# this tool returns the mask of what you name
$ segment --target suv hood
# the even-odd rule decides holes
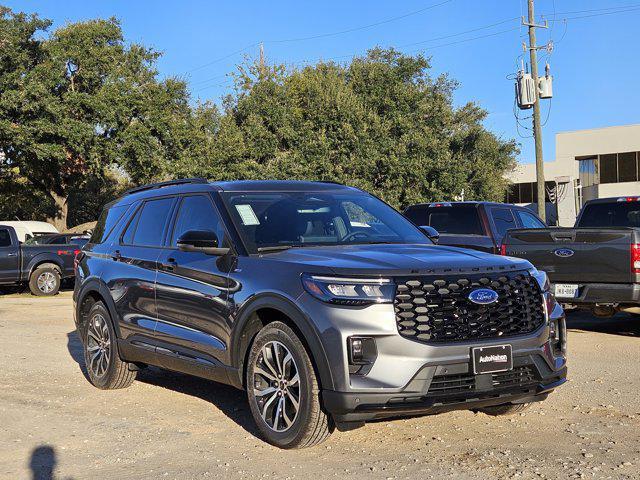
[[[295,248],[278,253],[270,254],[263,257],[276,261],[305,265],[307,273],[314,273],[314,268],[322,267],[322,270],[329,269],[338,275],[396,275],[467,272],[481,272],[489,268],[505,268],[512,271],[528,269],[532,267],[528,261],[509,257],[500,256],[462,248],[433,245],[403,244],[378,244],[374,245],[355,245],[326,247],[322,246],[314,247]]]

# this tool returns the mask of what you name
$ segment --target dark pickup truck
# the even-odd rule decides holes
[[[58,292],[62,280],[74,276],[74,262],[75,256],[79,251],[78,245],[65,245],[37,244],[29,245],[19,242],[14,228],[10,226],[0,225],[0,286],[27,283],[33,295],[45,296],[54,295]]]
[[[405,216],[417,226],[430,226],[436,229],[439,234],[438,244],[442,245],[469,248],[490,253],[499,253],[503,237],[508,229],[517,228],[546,228],[546,224],[534,213],[527,208],[511,204],[488,202],[473,202],[440,202],[419,204],[408,207],[404,212]]]
[[[574,228],[554,228],[534,230],[509,230],[505,236],[503,248],[506,255],[527,259],[539,269],[546,271],[552,284],[552,290],[559,301],[566,305],[590,309],[596,316],[607,317],[621,311],[640,314],[640,197],[627,197],[600,199],[587,202],[579,214]]]

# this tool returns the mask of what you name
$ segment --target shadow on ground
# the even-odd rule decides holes
[[[640,315],[628,314],[620,313],[610,318],[599,318],[592,315],[591,313],[583,311],[567,311],[567,326],[570,330],[612,334],[626,336],[640,337]]]
[[[153,385],[179,393],[199,398],[212,404],[251,435],[260,436],[250,412],[245,393],[230,386],[193,376],[165,370],[155,367],[147,367],[139,371],[136,380],[148,384]],[[69,354],[79,366],[87,379],[87,376],[82,344],[75,330],[67,333],[67,346]]]
[[[40,445],[32,451],[29,463],[29,467],[31,471],[31,480],[54,480],[56,478],[55,473],[57,462],[55,449],[49,445]],[[72,480],[69,476],[64,480]]]

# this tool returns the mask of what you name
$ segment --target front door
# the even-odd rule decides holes
[[[230,268],[228,256],[221,257],[198,252],[181,251],[177,247],[177,241],[183,233],[192,230],[216,232],[220,247],[227,241],[223,225],[209,193],[183,196],[177,208],[174,225],[169,233],[165,247],[159,260],[156,287],[157,321],[155,334],[159,352],[166,354],[165,360],[173,362],[177,356],[181,360],[215,367],[225,363],[230,332],[227,281]]]
[[[20,280],[19,249],[19,245],[16,238],[12,238],[9,228],[3,227],[0,226],[0,283],[12,283]]]

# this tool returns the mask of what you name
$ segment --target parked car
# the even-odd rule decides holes
[[[487,202],[435,202],[415,205],[408,207],[403,214],[417,226],[431,226],[440,233],[438,244],[462,247],[493,253],[499,253],[503,238],[507,230],[514,228],[545,228],[546,224],[533,212],[527,208],[511,204]]]
[[[640,197],[629,197],[599,199],[587,202],[580,212],[574,228],[553,228],[541,230],[510,230],[505,237],[503,249],[505,254],[527,259],[539,268],[548,272],[556,297],[565,304],[593,310],[594,315],[608,317],[620,310],[640,314]]]
[[[74,314],[85,357],[89,381],[100,389],[128,387],[144,365],[154,365],[218,381],[246,390],[251,413],[266,440],[282,448],[308,447],[324,440],[336,428],[347,431],[373,419],[471,408],[495,416],[520,411],[532,402],[540,401],[566,380],[564,313],[548,290],[546,276],[527,261],[434,245],[426,235],[391,207],[363,191],[331,183],[287,181],[243,181],[210,183],[194,179],[152,185],[133,190],[104,208],[91,239],[77,259]]]
[[[28,239],[24,243],[28,245],[74,245],[81,248],[87,243],[90,237],[86,235],[70,234],[67,233],[63,234],[48,234],[38,235]]]
[[[59,233],[56,227],[46,222],[36,221],[0,221],[0,225],[10,226],[14,228],[19,241],[23,242],[30,238],[40,235],[55,233]]]
[[[58,245],[38,244],[30,245],[20,242],[14,227],[0,224],[0,285],[14,285],[24,283],[28,283],[31,292],[35,295],[43,296],[54,295],[58,292],[62,279],[74,277],[74,259],[80,248],[74,245]]]

